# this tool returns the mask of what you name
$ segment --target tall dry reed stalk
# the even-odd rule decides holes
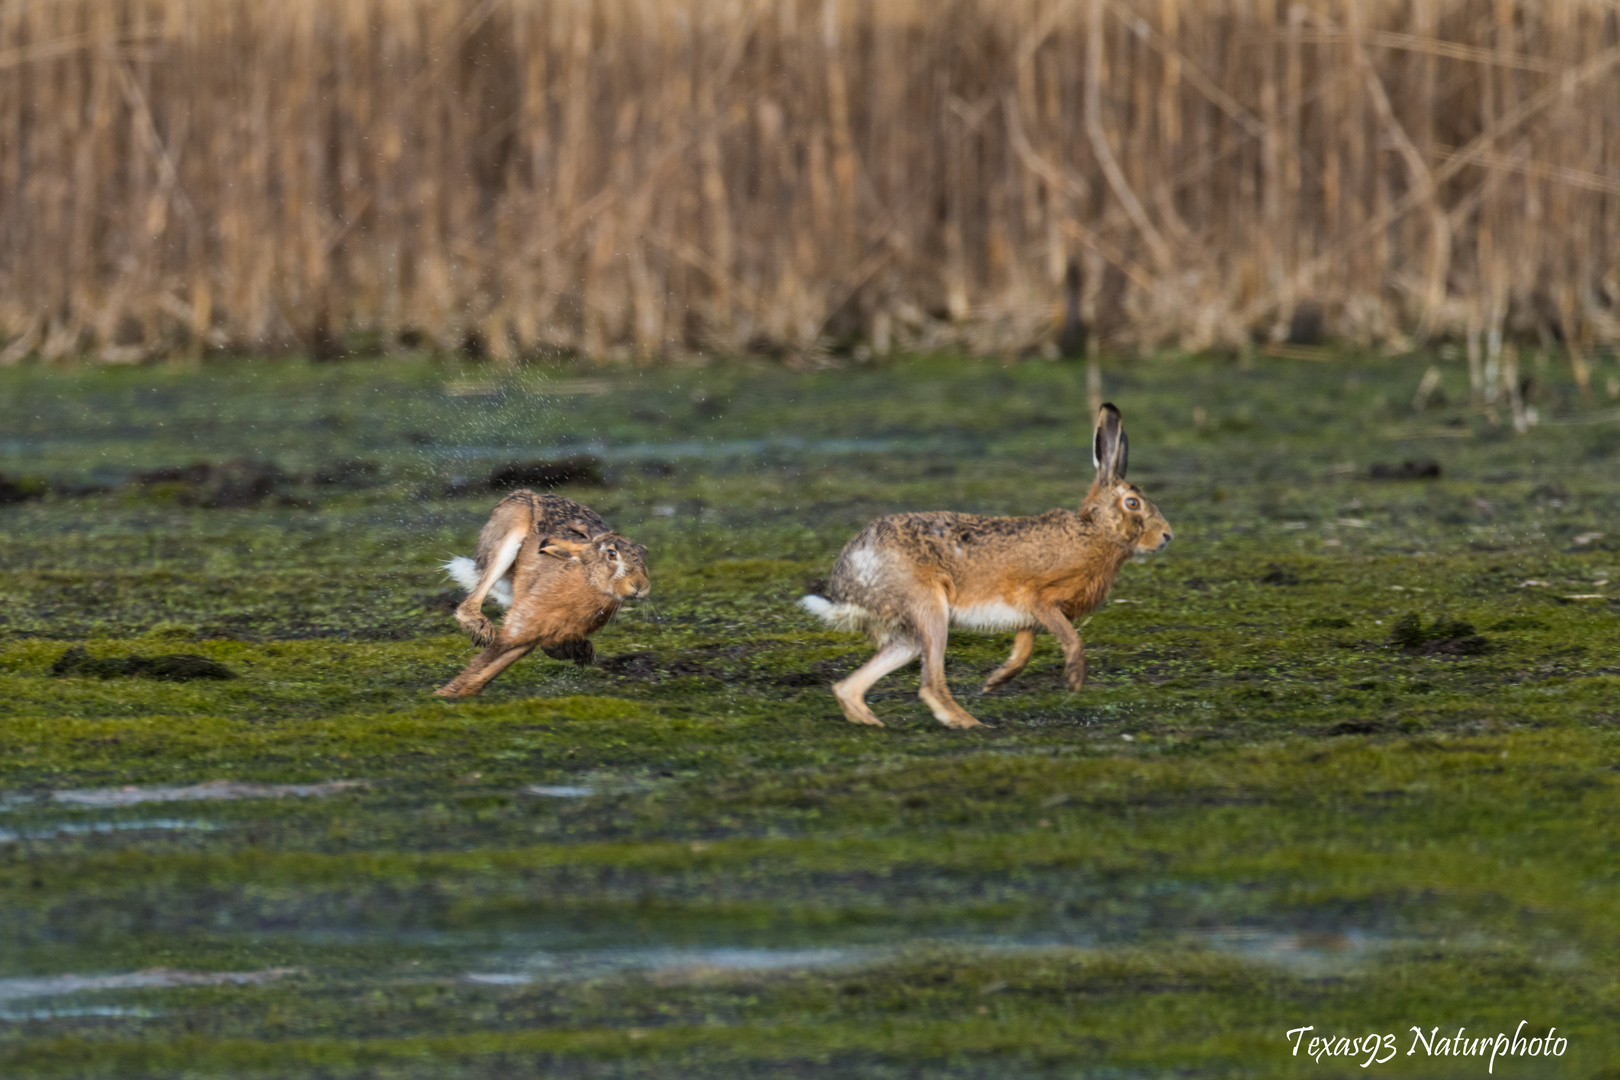
[[[1085,312],[1107,343],[1197,346],[1283,338],[1305,304],[1325,313],[1327,332],[1363,342],[1462,336],[1480,394],[1496,392],[1505,342],[1534,331],[1560,343],[1584,384],[1593,347],[1620,337],[1620,33],[1614,4],[1594,0],[457,0],[0,0],[0,362],[89,351],[109,362],[201,347],[303,348],[330,355],[363,331],[384,342],[475,343],[498,359],[549,348],[645,358],[699,349],[795,351],[823,342],[1020,349],[1050,337],[1069,259],[1086,269]]]

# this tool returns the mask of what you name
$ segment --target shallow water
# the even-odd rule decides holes
[[[822,946],[715,945],[702,947],[607,948],[541,951],[523,957],[508,957],[502,966],[509,970],[469,972],[461,977],[466,982],[493,985],[514,985],[638,974],[654,977],[687,977],[863,966],[887,961],[916,950],[947,949],[987,953],[1068,953],[1095,947],[1095,937],[1040,934],[1022,937],[991,935],[896,935],[884,943],[832,943]],[[1184,934],[1144,935],[1135,943],[1143,946],[1172,939],[1312,977],[1344,973],[1390,947],[1392,941],[1357,929],[1320,933],[1250,927],[1223,927]]]
[[[127,832],[166,831],[215,831],[221,826],[207,821],[172,819],[142,819],[138,820],[98,822],[68,822],[48,824],[28,829],[10,830],[0,829],[0,845],[32,841],[45,841],[67,836],[99,835]]]
[[[63,1019],[98,1018],[152,1018],[162,1015],[159,1011],[136,1007],[106,1006],[72,1007],[56,1009],[10,1010],[0,1010],[0,1022],[23,1023]]]
[[[518,985],[543,981],[587,979],[638,973],[657,975],[795,970],[866,963],[894,953],[895,949],[835,947],[817,948],[708,947],[687,948],[603,949],[536,953],[517,962],[515,972],[473,972],[462,976],[466,981],[496,985]]]
[[[1195,933],[1191,939],[1210,949],[1257,963],[1277,966],[1308,977],[1343,973],[1378,957],[1400,943],[1398,939],[1372,934],[1354,926],[1337,931],[1307,932],[1246,927],[1222,927]]]
[[[50,801],[92,807],[122,807],[151,802],[202,801],[325,796],[367,786],[365,781],[337,781],[309,784],[264,784],[219,780],[184,786],[132,786],[98,789],[63,790],[50,793]]]
[[[135,972],[94,975],[65,974],[50,976],[0,979],[0,1001],[57,996],[84,992],[205,986],[261,984],[292,974],[293,969],[269,969],[257,971],[225,972],[190,971],[164,968],[152,968]]]

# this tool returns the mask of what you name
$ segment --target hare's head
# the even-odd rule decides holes
[[[650,580],[647,568],[647,549],[617,533],[603,532],[583,539],[549,538],[540,549],[542,554],[580,564],[589,584],[600,592],[619,600],[626,598],[645,598],[650,592]]]
[[[1128,444],[1119,410],[1111,404],[1104,404],[1099,411],[1093,445],[1093,453],[1097,474],[1084,505],[1100,527],[1137,553],[1150,553],[1162,550],[1172,540],[1172,531],[1166,519],[1135,483],[1127,482]]]

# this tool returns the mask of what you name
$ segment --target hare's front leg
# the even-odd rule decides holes
[[[946,682],[944,665],[945,647],[948,633],[947,608],[942,597],[938,606],[917,612],[914,618],[921,640],[923,656],[922,685],[918,694],[940,722],[951,728],[962,729],[983,725],[957,703],[951,695]]]
[[[1082,641],[1069,619],[1055,606],[1037,604],[1031,606],[1031,612],[1060,642],[1066,659],[1065,680],[1071,690],[1078,691],[1083,688],[1086,677],[1086,663]]]
[[[1032,628],[1017,630],[1012,651],[1005,663],[990,674],[981,688],[981,693],[986,693],[1010,681],[1024,670],[1032,655],[1035,634]]]

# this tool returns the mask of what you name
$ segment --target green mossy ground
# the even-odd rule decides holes
[[[424,360],[335,366],[234,362],[197,371],[0,371],[0,473],[59,493],[0,507],[0,1069],[4,1077],[857,1077],[1486,1076],[1486,1064],[1406,1055],[1412,1025],[1481,1033],[1555,1025],[1570,1043],[1563,1059],[1496,1061],[1494,1076],[1615,1076],[1620,1044],[1620,598],[1620,427],[1549,370],[1536,372],[1542,425],[1519,437],[1477,409],[1406,406],[1428,358],[1347,357],[1333,364],[1164,357],[1108,366],[1106,392],[1125,412],[1136,478],[1176,528],[1169,551],[1126,566],[1110,603],[1084,627],[1093,679],[1072,695],[1049,637],[1022,678],[988,697],[975,691],[1011,639],[957,634],[948,656],[954,689],[989,730],[945,731],[916,699],[913,668],[871,695],[884,730],[845,724],[825,686],[865,658],[863,642],[817,625],[793,603],[866,519],[902,508],[1027,513],[1077,502],[1090,476],[1084,379],[1074,367],[936,358],[813,375],[744,366],[613,375],[607,393],[567,371],[455,369]],[[602,667],[525,660],[475,702],[447,705],[427,696],[470,658],[436,563],[470,548],[495,494],[467,490],[500,462],[600,452],[610,486],[566,489],[651,549],[655,604],[630,609],[595,639]],[[326,797],[88,807],[48,800],[52,790],[224,781],[365,783]],[[7,997],[8,978],[153,969],[290,972],[260,984]],[[275,463],[284,477],[259,505],[209,510],[185,482],[130,483],[135,472],[236,458]],[[76,645],[98,658],[194,653],[226,665],[231,681],[51,676],[51,664]],[[1289,1056],[1288,1028],[1396,1033],[1402,1055],[1385,1065]],[[1374,481],[1373,464],[1438,460],[1442,479]],[[587,786],[585,798],[533,795],[530,785]],[[1468,398],[1455,364],[1442,392]],[[479,984],[471,973],[533,977]]]

